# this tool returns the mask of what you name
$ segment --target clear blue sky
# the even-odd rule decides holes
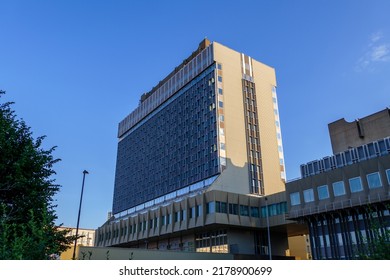
[[[95,228],[103,224],[112,205],[117,143],[116,135],[118,123],[137,106],[140,95],[148,91],[194,50],[205,36],[276,68],[280,114],[288,179],[299,177],[299,164],[332,154],[326,124],[344,117],[350,121],[386,108],[390,105],[390,1],[302,1],[213,1],[209,0],[179,1],[98,1],[0,0],[0,89],[8,91],[5,100],[15,101],[14,109],[32,128],[35,136],[46,135],[45,147],[58,146],[55,156],[63,160],[55,166],[57,183],[62,185],[61,192],[56,197],[58,222],[68,226],[76,226],[83,169],[90,171],[86,181],[80,227]]]

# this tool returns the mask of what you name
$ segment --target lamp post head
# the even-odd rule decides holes
[[[83,174],[89,174],[89,173],[86,169],[85,171],[84,169]]]

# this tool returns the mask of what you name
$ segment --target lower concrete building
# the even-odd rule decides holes
[[[168,250],[190,252],[228,253],[235,255],[236,259],[249,258],[268,259],[269,255],[268,229],[270,229],[271,243],[271,255],[273,259],[285,259],[288,248],[288,235],[302,230],[295,222],[286,220],[287,204],[284,191],[265,197],[245,195],[220,191],[199,192],[199,193],[190,197],[185,197],[168,202],[164,205],[158,207],[146,209],[142,212],[110,220],[96,231],[96,237],[95,246],[102,247],[120,247],[156,250]]]
[[[353,259],[376,254],[382,249],[374,247],[381,242],[388,245],[390,241],[390,190],[389,186],[390,180],[390,138],[385,138],[349,150],[321,160],[312,162],[301,166],[302,178],[285,184],[289,211],[288,218],[299,222],[307,224],[313,259]],[[325,165],[326,161],[330,164],[328,169]]]

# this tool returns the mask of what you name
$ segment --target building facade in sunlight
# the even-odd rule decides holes
[[[97,246],[131,246],[155,248],[217,252],[235,252],[245,254],[260,254],[268,249],[268,243],[260,236],[264,229],[261,219],[266,201],[260,199],[266,195],[277,195],[285,189],[285,173],[282,141],[276,92],[275,69],[222,45],[205,39],[196,50],[150,91],[141,96],[139,106],[119,123],[118,136],[118,147],[113,205],[113,217],[97,231]],[[275,202],[272,207],[274,216],[283,215],[286,210],[285,203]],[[275,246],[275,255],[284,255],[286,240]],[[282,239],[283,233],[277,233],[274,240]]]
[[[90,247],[94,246],[95,240],[95,230],[93,229],[81,229],[83,228],[79,229],[78,234],[79,238],[77,242],[76,254],[80,259],[81,257],[78,253],[80,249],[80,247]],[[61,253],[60,258],[62,260],[71,260],[73,256],[74,246],[73,242],[70,247],[65,251]],[[70,230],[70,232],[66,235],[69,236],[76,236],[76,228],[63,227],[59,227],[59,230]]]

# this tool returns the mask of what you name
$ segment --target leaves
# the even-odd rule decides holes
[[[23,120],[18,120],[15,113],[11,108],[12,102],[0,103],[0,259],[48,259],[50,255],[59,253],[67,249],[73,238],[66,237],[67,231],[59,231],[54,222],[57,217],[55,213],[55,207],[52,203],[53,197],[60,189],[52,177],[56,172],[51,168],[60,159],[54,159],[52,155],[55,149],[44,150],[41,146],[45,136],[34,139],[30,129]],[[4,95],[5,91],[0,91],[0,98]]]

